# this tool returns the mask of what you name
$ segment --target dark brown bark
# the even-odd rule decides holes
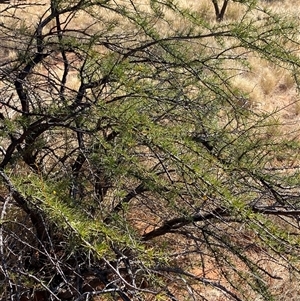
[[[224,17],[228,4],[229,0],[224,0],[221,10],[219,7],[218,0],[212,0],[214,6],[216,18],[217,21],[220,22],[224,19]]]

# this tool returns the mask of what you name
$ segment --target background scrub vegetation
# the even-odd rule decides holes
[[[52,0],[48,2],[18,2],[1,4],[0,127],[0,193],[1,208],[0,247],[0,300],[277,300],[297,300],[299,269],[299,111],[298,96],[299,44],[299,10],[295,1],[200,1],[132,1],[92,0],[64,1]],[[217,15],[216,6],[220,8],[227,3],[222,19]]]

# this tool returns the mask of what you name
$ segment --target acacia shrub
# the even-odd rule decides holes
[[[259,296],[265,300],[272,300],[274,293],[268,285],[268,280],[280,278],[265,266],[257,254],[264,254],[264,259],[284,267],[284,271],[292,278],[298,276],[298,186],[297,151],[299,144],[294,133],[280,132],[280,125],[275,113],[265,113],[240,104],[240,99],[249,97],[238,87],[231,86],[232,78],[250,70],[246,60],[249,55],[259,56],[293,72],[299,65],[299,58],[285,46],[297,47],[297,23],[264,10],[265,18],[252,18],[255,11],[254,1],[242,3],[246,8],[240,20],[218,24],[208,22],[198,14],[171,1],[151,1],[150,6],[116,1],[84,1],[52,1],[44,7],[37,4],[38,24],[32,25],[29,19],[22,20],[22,5],[6,5],[2,14],[13,22],[2,26],[4,45],[9,47],[12,36],[18,48],[10,47],[11,55],[1,64],[1,156],[0,164],[2,213],[0,237],[2,300],[20,300],[34,297],[37,292],[44,292],[49,300],[82,300],[90,298],[119,298],[123,300],[160,299],[210,299],[218,291],[224,299],[251,300]]]

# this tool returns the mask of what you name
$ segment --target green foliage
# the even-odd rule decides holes
[[[34,32],[22,20],[17,36],[23,44],[0,71],[3,82],[1,86],[1,156],[0,160],[2,215],[0,254],[7,261],[0,266],[7,295],[12,296],[16,289],[20,297],[29,288],[42,287],[54,298],[63,300],[61,287],[71,292],[70,301],[86,297],[85,287],[99,295],[118,294],[122,300],[140,300],[140,296],[160,300],[188,294],[191,299],[209,298],[210,291],[218,290],[233,300],[276,299],[267,281],[274,277],[258,258],[257,252],[264,255],[268,260],[298,273],[298,241],[299,187],[298,154],[299,142],[296,134],[287,134],[277,112],[265,113],[252,106],[241,105],[240,98],[247,97],[242,89],[231,84],[233,79],[250,71],[249,57],[259,56],[277,67],[293,71],[299,66],[297,33],[299,24],[295,21],[260,8],[258,1],[237,1],[246,11],[238,21],[212,22],[176,1],[150,1],[150,5],[140,3],[115,1],[51,1],[51,5],[40,16]],[[216,267],[218,282],[208,274],[211,267]],[[13,199],[11,207],[19,210],[7,213],[6,206]],[[90,287],[91,280],[101,282],[101,287]],[[23,279],[32,275],[33,283],[25,283]],[[263,13],[264,18],[255,18],[255,12]],[[17,256],[22,259],[18,267],[14,263]],[[22,232],[15,230],[17,219]],[[202,270],[194,274],[194,267]]]

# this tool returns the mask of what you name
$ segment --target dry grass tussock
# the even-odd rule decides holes
[[[275,65],[260,58],[254,57],[251,54],[246,56],[249,66],[249,70],[240,72],[242,67],[237,65],[235,71],[232,81],[232,85],[243,91],[246,96],[246,100],[242,104],[256,109],[260,111],[271,112],[277,111],[283,122],[290,124],[294,124],[298,123],[300,108],[298,100],[295,82],[291,72]],[[50,12],[44,11],[48,3],[43,0],[30,0],[11,8],[6,4],[0,4],[0,23],[6,24],[8,28],[14,27],[15,28],[21,27],[26,24],[28,35],[34,29],[37,22],[42,15],[46,15]],[[110,22],[120,23],[118,27],[123,30],[130,30],[131,25],[123,20],[117,15],[111,11],[102,12],[99,22],[92,20],[86,12],[80,10],[67,26],[70,28],[90,28],[90,30],[97,32]],[[261,0],[259,5],[266,7],[277,13],[297,19],[300,13],[300,8],[295,1],[267,1]],[[177,3],[184,9],[190,9],[195,11],[211,22],[215,22],[215,17],[213,7],[210,0],[199,1],[185,0],[181,0]],[[185,24],[182,24],[180,19],[175,17],[172,11],[165,8],[162,11],[164,18],[168,22],[157,22],[156,26],[160,31],[168,34],[171,30],[174,31],[184,28]],[[16,45],[14,39],[5,39],[1,46],[2,50],[1,59],[9,60],[15,57],[15,49],[19,49],[20,45]],[[225,22],[232,20],[238,20],[243,17],[244,13],[239,4],[230,1],[225,17]],[[148,0],[140,0],[134,2],[136,8],[146,12],[151,12]],[[78,81],[76,72],[69,74],[68,83],[70,89],[77,87]],[[126,1],[114,1],[116,7],[126,6]],[[58,67],[53,73],[57,79],[61,78],[61,71]],[[47,25],[49,30],[55,25],[51,23]],[[257,11],[257,15],[252,18],[260,18],[260,13]],[[0,36],[5,35],[4,31]]]

